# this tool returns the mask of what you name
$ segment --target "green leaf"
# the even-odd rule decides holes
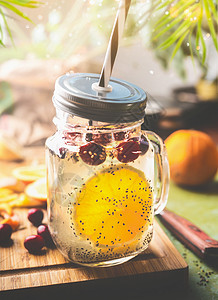
[[[4,1],[0,1],[0,5],[1,5],[7,8],[24,19],[25,19],[30,22],[32,22],[27,16],[18,9],[12,5],[8,3],[7,3]]]
[[[207,19],[208,25],[209,26],[211,35],[215,46],[218,52],[218,45],[217,38],[213,23],[211,14],[209,8],[207,0],[203,0],[204,2],[205,7],[205,11]]]
[[[170,15],[168,15],[164,14],[164,15],[161,19],[156,22],[154,26],[155,26],[156,30],[163,26],[172,20],[174,18]],[[184,4],[179,6],[177,13],[178,15],[182,12],[184,13],[185,10],[188,6],[190,10],[191,9],[194,7],[190,6],[195,3],[196,3],[195,0],[189,0],[189,1],[184,3]],[[195,5],[195,6],[200,4],[198,3],[196,4]]]
[[[0,41],[0,45],[4,47],[5,47],[5,46],[1,40]]]
[[[176,25],[184,18],[185,14],[185,13],[186,12],[182,13],[179,17],[175,18],[173,22],[170,22],[172,23],[168,26],[164,26],[166,27],[155,36],[154,37],[153,39],[155,39],[162,35]],[[193,4],[192,8],[189,8],[193,10],[198,6],[198,4],[194,5]]]
[[[0,13],[2,16],[6,29],[13,45],[14,45],[12,34],[8,25],[7,21],[3,12],[1,8],[0,9]]]
[[[169,5],[175,1],[173,0],[170,0],[166,1],[165,0],[164,3],[162,3],[163,1],[162,2],[161,0],[162,6],[161,4],[158,8],[158,10],[162,10],[160,9],[165,8]]]
[[[7,0],[8,3],[10,3],[21,6],[32,8],[36,8],[40,5],[44,3],[42,2],[37,1],[23,0]]]
[[[172,60],[175,56],[181,45],[184,40],[188,34],[189,32],[189,30],[186,30],[185,32],[181,37],[176,44],[176,47],[175,45],[171,58],[171,62]]]
[[[195,64],[193,51],[192,44],[192,37],[194,26],[191,30],[191,31],[189,35],[189,44],[190,54],[192,62],[192,63],[195,69]]]
[[[206,50],[206,46],[202,32],[201,25],[202,24],[198,23],[198,29],[199,37],[201,42],[202,48],[202,64],[206,63],[205,62],[207,49]]]
[[[214,18],[217,24],[218,22],[218,15],[217,10],[213,2],[213,0],[208,0],[208,2],[210,6],[210,8],[214,16]]]
[[[175,18],[173,22],[172,23],[172,19],[167,16],[166,20],[157,27],[155,28],[155,32],[158,31],[158,30],[164,26],[163,30],[161,31],[156,35],[155,35],[153,39],[155,39],[170,29],[182,20],[184,16],[184,12],[183,14],[176,18]],[[163,25],[166,25],[170,23],[170,21],[171,23],[169,26],[165,26]]]
[[[191,24],[189,20],[187,20],[183,22],[173,34],[157,47],[159,50],[159,48],[164,49],[166,49],[172,45],[186,30],[190,28]]]

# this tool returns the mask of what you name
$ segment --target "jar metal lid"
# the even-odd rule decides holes
[[[56,80],[53,102],[56,107],[71,114],[92,120],[104,122],[120,123],[137,121],[142,119],[145,115],[145,110],[147,97],[145,92],[142,89],[135,85],[122,80],[111,77],[109,84],[110,87],[109,92],[98,91],[93,87],[98,83],[100,74],[80,73],[76,73],[74,74],[67,74],[60,77]]]

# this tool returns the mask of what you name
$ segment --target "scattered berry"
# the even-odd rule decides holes
[[[9,241],[12,233],[12,227],[8,224],[4,223],[6,224],[0,224],[0,243],[4,243]]]
[[[24,247],[31,253],[36,253],[40,252],[40,251],[45,245],[44,239],[39,235],[30,235],[32,236],[28,236],[25,240],[24,243]]]
[[[43,217],[44,215],[42,210],[34,208],[33,208],[29,210],[28,213],[28,220],[35,226],[39,226],[41,223],[43,219]]]
[[[53,244],[53,242],[48,226],[43,224],[39,226],[37,230],[37,234],[41,236],[44,239],[46,246],[52,246]]]
[[[98,165],[104,162],[106,158],[106,153],[104,147],[100,145],[93,142],[90,142],[80,147],[79,155],[84,162],[90,165]]]
[[[140,150],[139,144],[135,141],[126,141],[128,142],[123,142],[119,144],[116,148],[117,152],[117,158],[120,162],[125,163],[133,161],[138,158],[139,155],[141,151]]]

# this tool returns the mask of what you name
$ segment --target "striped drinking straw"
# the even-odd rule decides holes
[[[108,87],[108,83],[111,75],[114,63],[118,49],[119,43],[121,39],[123,32],[126,19],[131,2],[131,0],[120,0],[119,8],[117,12],[116,17],[112,31],[105,58],[100,77],[99,84],[98,82],[99,87],[106,88]]]

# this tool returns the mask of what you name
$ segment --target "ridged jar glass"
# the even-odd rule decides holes
[[[133,116],[129,117],[130,113],[124,111],[122,117],[117,120],[116,113],[109,115],[101,102],[101,108],[95,110],[95,116],[86,117],[89,113],[87,107],[90,103],[75,109],[71,107],[65,108],[66,103],[62,102],[55,93],[53,101],[56,107],[56,116],[53,121],[57,127],[57,132],[46,140],[47,179],[48,187],[48,214],[49,226],[54,242],[65,257],[76,263],[88,266],[110,266],[122,263],[136,256],[147,248],[152,238],[154,214],[160,212],[166,204],[168,192],[169,171],[167,157],[163,141],[154,132],[141,130],[141,125],[145,119],[138,113],[145,109],[141,104],[140,111],[136,108],[131,109]],[[75,81],[81,74],[75,74],[71,84],[75,95],[75,85],[78,93],[78,85]],[[97,101],[104,101],[106,96],[95,92]],[[69,102],[74,105],[81,101],[72,97]],[[113,89],[115,89],[118,81],[120,85],[124,83],[117,80],[115,85],[111,82]],[[89,74],[90,79],[96,80],[96,75]],[[80,91],[82,99],[88,96]],[[65,77],[65,82],[69,82],[70,78]],[[103,121],[105,113],[108,121]],[[82,75],[84,79],[88,75]],[[118,107],[117,115],[120,115]],[[94,110],[90,109],[91,115]],[[120,94],[118,99],[122,99]],[[114,104],[116,109],[116,99]],[[116,122],[112,119],[116,117]]]

